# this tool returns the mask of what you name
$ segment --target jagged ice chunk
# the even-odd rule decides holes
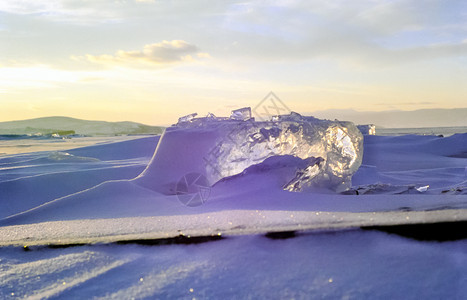
[[[183,123],[192,121],[197,115],[197,113],[194,113],[181,117],[178,119],[178,123]]]
[[[176,182],[186,174],[196,172],[205,175],[211,185],[224,178],[241,173],[250,166],[261,163],[269,157],[291,155],[306,161],[304,167],[298,167],[294,177],[283,179],[283,189],[290,191],[305,191],[317,186],[340,191],[350,187],[352,176],[360,166],[363,153],[363,138],[361,133],[352,122],[321,120],[311,117],[306,117],[294,112],[276,117],[273,121],[265,121],[257,122],[251,119],[251,110],[247,108],[233,111],[230,119],[219,118],[212,120],[196,119],[192,122],[184,122],[167,128],[161,139],[159,146],[149,166],[138,179],[143,185],[163,193],[174,193]]]
[[[234,109],[231,113],[230,119],[235,120],[245,121],[251,119],[251,108],[249,107],[244,107],[246,108],[242,108],[235,110]]]

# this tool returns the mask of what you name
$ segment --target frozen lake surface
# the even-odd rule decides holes
[[[445,137],[412,135],[394,136],[365,136],[363,163],[352,179],[353,188],[345,195],[321,189],[311,193],[285,192],[279,182],[285,171],[272,174],[266,170],[258,170],[223,180],[213,186],[201,206],[187,207],[176,194],[162,194],[140,185],[136,179],[150,162],[159,140],[159,136],[80,138],[68,148],[56,148],[57,141],[43,142],[37,152],[0,155],[0,242],[1,298],[88,298],[97,297],[121,299],[170,298],[324,298],[328,299],[395,298],[461,299],[467,292],[467,244],[461,233],[448,242],[453,232],[466,232],[467,210],[467,133]],[[423,241],[388,233],[380,229],[423,223],[439,224],[423,234]],[[8,141],[8,149],[21,149],[25,141]],[[56,248],[80,243],[87,244],[80,247]]]

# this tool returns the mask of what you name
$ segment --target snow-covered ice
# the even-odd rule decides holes
[[[155,156],[151,157],[158,140],[157,136],[122,142],[104,144],[69,150],[57,157],[55,151],[5,156],[1,158],[0,188],[2,225],[32,224],[37,222],[127,217],[189,215],[233,210],[290,211],[373,212],[399,210],[404,207],[413,210],[459,209],[467,208],[466,193],[466,160],[461,156],[467,150],[466,133],[444,138],[433,136],[402,136],[398,137],[366,136],[362,165],[352,178],[353,188],[344,195],[325,189],[317,188],[308,193],[291,193],[283,189],[285,178],[294,178],[307,164],[295,156],[275,156],[247,168],[236,175],[224,178],[211,187],[209,197],[204,204],[198,207],[186,207],[176,193],[168,194],[154,188],[162,183],[181,178],[184,170],[193,171],[184,164],[204,166],[202,158],[194,162],[194,156],[206,154],[197,144],[205,133],[188,135],[185,131],[175,130],[169,148],[163,149],[163,142],[159,142]],[[182,149],[186,144],[188,158],[182,157],[175,151],[177,143]],[[421,192],[416,189],[429,186],[426,191]],[[177,135],[184,140],[176,140]],[[143,172],[145,165],[150,166]],[[359,191],[358,195],[351,190]]]
[[[71,149],[45,151],[0,156],[0,283],[0,298],[191,298],[358,298],[461,299],[466,292],[467,256],[465,240],[446,242],[421,242],[377,231],[363,231],[359,227],[368,226],[449,222],[460,226],[461,232],[467,218],[467,134],[458,134],[447,137],[407,135],[403,136],[365,135],[361,165],[351,178],[353,188],[344,194],[318,186],[302,194],[284,190],[284,179],[293,179],[311,165],[310,173],[319,156],[272,155],[216,181],[203,205],[192,207],[184,205],[176,193],[161,192],[162,184],[179,180],[186,171],[198,171],[190,166],[205,166],[204,156],[217,141],[217,130],[210,132],[193,125],[198,119],[194,118],[181,129],[170,130],[162,137],[134,137],[130,140],[101,138],[105,143]],[[187,239],[202,235],[215,241],[200,244],[143,246],[110,244],[54,249],[34,245],[86,243],[104,243],[131,240],[171,238],[181,236]],[[263,234],[273,231],[298,232],[296,237],[282,240],[268,239]],[[209,123],[224,124],[214,116]],[[211,144],[203,148],[203,139]],[[30,252],[17,245],[29,246]],[[221,119],[234,124],[240,121]],[[165,138],[170,146],[163,147]],[[199,154],[200,160],[193,160]]]
[[[112,143],[110,138],[100,138],[103,143],[64,151],[45,151],[4,156],[0,156],[0,218],[28,210],[55,199],[88,189],[108,180],[132,179],[142,172],[147,165],[154,151],[159,137],[147,137],[129,140],[116,137]],[[54,150],[55,144],[51,144]]]
[[[20,248],[0,247],[0,283],[0,298],[5,299],[84,299],[266,299],[463,299],[466,293],[467,266],[467,241],[441,243],[419,242],[380,232],[354,230],[339,232],[326,232],[287,239],[269,239],[263,236],[238,236],[200,244],[144,246],[134,245],[101,245],[54,249],[41,248],[24,251]]]

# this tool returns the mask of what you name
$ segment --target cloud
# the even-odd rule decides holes
[[[104,0],[83,1],[65,0],[50,0],[46,1],[26,0],[2,0],[0,3],[0,12],[16,15],[30,16],[41,19],[62,23],[70,23],[84,25],[89,25],[97,23],[103,23],[121,21],[125,16],[125,11],[132,7],[125,2],[120,2],[116,3],[112,1]]]
[[[210,13],[213,9],[217,11],[222,4],[211,5],[211,0],[185,1],[167,1],[145,0],[87,0],[83,1],[73,0],[49,0],[45,1],[33,0],[0,0],[0,12],[12,15],[31,17],[46,21],[84,26],[94,26],[100,24],[107,24],[124,23],[131,19],[135,22],[140,21],[140,18],[147,18],[145,22],[153,22],[157,23],[167,15],[171,15],[173,20],[176,20],[175,24],[180,24],[180,17],[183,16],[185,20],[192,18],[196,18]]]
[[[465,15],[467,1],[456,1],[428,0],[422,4],[417,0],[354,0],[351,5],[342,0],[290,0],[234,2],[222,1],[212,6],[209,0],[189,1],[156,1],[152,3],[141,3],[142,0],[121,0],[117,1],[99,0],[88,1],[60,0],[39,1],[33,0],[0,0],[0,11],[8,12],[0,23],[8,49],[0,52],[3,59],[32,60],[46,64],[59,65],[64,68],[89,66],[94,69],[97,65],[134,65],[138,66],[173,63],[184,61],[198,60],[209,55],[189,47],[179,48],[155,44],[147,45],[144,49],[132,48],[134,44],[141,45],[155,37],[189,37],[191,43],[205,47],[220,60],[224,60],[223,66],[229,63],[251,67],[255,63],[288,62],[319,63],[323,62],[350,68],[374,68],[398,66],[413,62],[428,61],[446,57],[453,58],[465,56],[466,50],[467,19]],[[72,65],[65,59],[71,55],[81,63]],[[96,47],[100,49],[126,49],[115,52],[96,52]],[[29,52],[23,49],[36,49]]]
[[[302,59],[324,59],[361,67],[386,67],[397,66],[402,64],[413,63],[421,61],[429,61],[449,57],[463,57],[467,56],[467,43],[463,42],[457,43],[444,43],[429,45],[425,45],[410,47],[404,47],[393,49],[382,46],[377,43],[356,37],[342,35],[340,38],[321,38],[311,42],[308,46],[309,51],[302,54]]]
[[[377,1],[369,0],[353,1],[351,6],[345,1],[284,1],[273,2],[260,2],[233,4],[226,16],[222,27],[235,39],[235,51],[260,59],[273,60],[281,59],[298,60],[326,60],[361,67],[383,67],[409,63],[414,61],[431,60],[446,57],[458,57],[466,55],[465,30],[466,21],[461,13],[467,6],[454,1],[447,4],[440,0],[431,0],[423,4],[416,0],[396,1]]]
[[[33,14],[50,11],[54,8],[56,8],[59,2],[54,0],[45,2],[41,2],[30,0],[7,0],[0,2],[0,11],[9,13],[18,14]]]
[[[75,60],[86,60],[93,63],[108,65],[121,66],[163,65],[177,63],[185,61],[194,61],[193,54],[198,58],[208,58],[211,56],[207,53],[200,52],[198,47],[182,40],[177,40],[167,41],[165,40],[159,43],[148,44],[144,46],[142,50],[135,50],[129,51],[119,50],[113,55],[104,54],[102,55],[95,55],[87,54],[84,56],[72,56],[71,58]]]

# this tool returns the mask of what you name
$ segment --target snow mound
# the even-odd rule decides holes
[[[312,189],[317,186],[324,187],[339,191],[350,187],[352,176],[361,164],[363,152],[363,138],[361,133],[353,123],[336,121],[320,120],[313,117],[305,117],[293,112],[288,115],[275,116],[271,121],[256,122],[249,114],[249,108],[232,111],[232,118],[219,118],[212,116],[204,118],[194,118],[195,114],[180,118],[178,123],[167,129],[163,135],[150,164],[136,181],[144,187],[166,194],[175,194],[177,183],[185,174],[198,173],[206,177],[211,185],[224,178],[239,174],[251,166],[261,163],[270,157],[290,155],[305,160],[307,164],[296,170],[296,174],[284,181],[284,189],[291,191],[303,191]]]
[[[129,180],[139,175],[147,166],[155,150],[159,136],[138,138],[124,137],[99,138],[100,144],[69,150],[65,152],[49,151],[12,155],[0,157],[0,219],[29,210],[59,198],[86,190],[107,181],[124,179]],[[54,149],[54,145],[49,141],[50,148]],[[93,210],[92,206],[88,209]]]

